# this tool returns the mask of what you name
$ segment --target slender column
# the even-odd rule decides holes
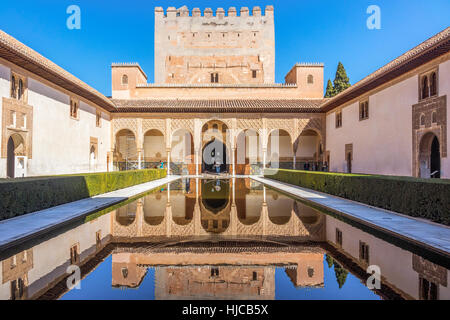
[[[141,170],[142,168],[142,163],[141,159],[142,155],[142,151],[140,150],[138,150],[138,169]]]
[[[264,148],[263,151],[263,171],[266,167],[266,161],[267,149]]]
[[[194,159],[196,171],[196,176],[199,176],[199,149],[195,149],[197,150],[194,150],[195,154],[195,159]]]
[[[293,161],[293,168],[295,171],[296,167],[296,155],[294,152]]]
[[[232,148],[232,173],[233,177],[236,176],[236,169],[235,171],[236,165],[236,148]]]
[[[168,149],[167,152],[167,175],[170,175],[170,163],[171,159],[170,154],[170,149]]]

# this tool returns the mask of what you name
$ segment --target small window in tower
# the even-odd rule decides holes
[[[307,80],[308,84],[313,84],[314,82],[314,80],[313,75],[308,75]]]
[[[127,75],[123,75],[122,78],[122,85],[128,85],[128,76]]]
[[[254,79],[257,78],[257,70],[252,70],[252,76]]]
[[[219,81],[219,74],[217,73],[211,73],[211,83],[218,83]]]

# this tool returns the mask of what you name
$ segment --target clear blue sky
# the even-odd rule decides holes
[[[352,83],[356,82],[411,48],[449,26],[450,0],[340,0],[289,0],[256,1],[250,0],[194,1],[108,0],[49,0],[45,1],[23,0],[19,1],[3,1],[0,10],[0,28],[61,66],[106,95],[110,95],[110,63],[115,62],[139,62],[149,77],[149,82],[153,81],[154,6],[161,6],[165,8],[171,6],[180,7],[185,4],[190,8],[221,7],[225,8],[246,6],[250,8],[257,5],[263,8],[267,5],[274,5],[276,30],[276,82],[284,82],[284,76],[296,62],[325,62],[325,81],[329,78],[333,79],[338,60],[343,62]],[[69,30],[66,26],[66,9],[71,3],[81,7],[81,30]],[[369,30],[366,26],[366,8],[373,3],[381,8],[381,30]]]

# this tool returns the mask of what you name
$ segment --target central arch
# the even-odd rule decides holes
[[[229,173],[230,162],[229,151],[226,144],[228,132],[228,128],[226,124],[217,120],[212,120],[205,124],[202,129],[202,144],[203,146],[201,151],[202,167],[202,173]]]
[[[212,138],[212,140],[206,144],[202,150],[202,173],[228,173],[228,166],[227,157],[228,159],[227,149],[224,143],[218,139]]]

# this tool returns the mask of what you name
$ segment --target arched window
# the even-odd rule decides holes
[[[123,75],[122,78],[122,84],[124,85],[128,85],[128,76],[127,75]]]
[[[432,114],[432,123],[435,124],[437,123],[437,115],[436,111],[433,111]]]
[[[12,98],[16,98],[16,82],[14,74],[11,78],[11,96]]]
[[[18,92],[18,99],[21,100],[24,92],[23,80],[21,79],[19,79]]]
[[[422,80],[422,99],[429,97],[429,93],[428,78],[427,76],[424,76]]]
[[[314,80],[314,79],[313,75],[308,75],[307,79],[307,83],[309,84],[313,84]]]
[[[425,126],[425,116],[423,113],[420,117],[420,126]]]
[[[437,77],[435,72],[433,72],[430,77],[430,96],[435,96],[437,93]]]

